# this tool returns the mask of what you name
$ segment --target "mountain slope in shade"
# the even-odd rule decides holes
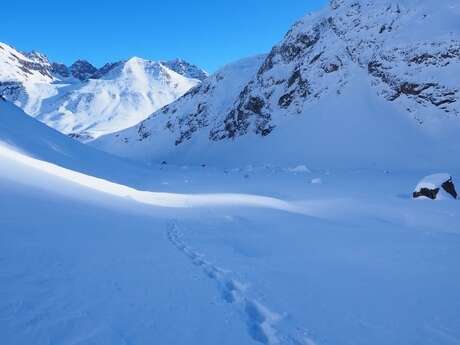
[[[63,132],[83,141],[132,126],[145,119],[148,115],[173,101],[206,78],[206,72],[193,65],[181,60],[162,63],[135,58],[114,63],[109,63],[98,69],[85,60],[78,60],[69,67],[62,64],[49,62],[46,56],[36,52],[24,54],[5,44],[0,43],[0,94],[23,109],[30,115]]]
[[[232,108],[225,112],[212,112],[201,117],[189,112],[189,106],[182,107],[181,99],[165,109],[176,108],[174,117],[181,126],[168,126],[171,139],[165,140],[158,129],[175,121],[165,121],[164,109],[136,127],[101,139],[94,144],[114,153],[144,160],[168,159],[198,163],[204,160],[231,164],[266,163],[302,163],[325,166],[359,165],[364,166],[426,166],[436,162],[447,164],[457,164],[452,158],[459,152],[458,131],[460,127],[460,88],[457,77],[460,72],[460,29],[457,24],[460,10],[456,1],[394,1],[390,0],[362,1],[331,1],[329,7],[318,13],[307,16],[294,25],[281,42],[273,48],[256,73],[247,76],[248,82],[230,93],[238,95],[231,100]],[[201,104],[201,98],[197,96],[194,102],[196,109]]]

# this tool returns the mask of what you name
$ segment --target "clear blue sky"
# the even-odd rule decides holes
[[[37,50],[46,54],[53,60],[69,64],[79,58],[85,58],[98,67],[107,62],[120,60],[135,56],[151,59],[167,59],[180,57],[197,64],[211,72],[223,65],[239,58],[269,51],[272,46],[281,39],[293,23],[307,13],[320,8],[325,4],[326,0],[185,0],[156,1],[140,0],[122,1],[88,0],[64,1],[50,0],[40,1],[32,0],[14,1],[10,0],[2,2],[1,11],[0,40],[24,51]]]

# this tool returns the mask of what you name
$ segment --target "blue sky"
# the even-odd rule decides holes
[[[117,1],[86,0],[74,1],[37,1],[26,0],[22,1],[5,1],[2,5],[0,40],[24,51],[35,49],[48,55],[50,59],[68,64],[79,58],[85,58],[97,66],[106,62],[120,60],[135,56],[151,59],[167,59],[180,57],[197,64],[211,72],[223,65],[239,58],[269,51],[272,46],[280,40],[294,22],[305,14],[324,6],[327,0],[233,0],[229,1],[195,0],[149,1],[145,0]]]

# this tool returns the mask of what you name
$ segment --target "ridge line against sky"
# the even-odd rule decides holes
[[[155,60],[164,60],[182,58],[199,66],[212,73],[224,65],[241,58],[267,52],[277,43],[295,22],[306,14],[326,6],[327,0],[289,0],[289,4],[278,0],[254,1],[243,0],[223,1],[199,0],[193,2],[182,0],[161,4],[148,0],[115,3],[103,0],[95,1],[83,0],[76,2],[62,2],[55,0],[36,1],[26,0],[21,2],[9,1],[2,4],[2,27],[0,33],[0,41],[10,45],[22,51],[30,51],[35,50],[45,54],[53,61],[70,64],[79,59],[86,59],[98,67],[108,62],[124,60],[134,56]]]

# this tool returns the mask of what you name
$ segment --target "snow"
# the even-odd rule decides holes
[[[442,167],[446,169],[457,169],[460,165],[453,157],[459,156],[460,98],[458,86],[460,39],[457,2],[453,0],[439,2],[411,1],[338,1],[331,1],[332,7],[301,19],[266,56],[245,62],[251,68],[243,68],[238,62],[211,77],[198,89],[157,112],[134,127],[102,137],[91,144],[110,153],[148,163],[166,161],[178,164],[213,164],[231,168],[254,164],[261,166],[272,164],[286,167],[304,164],[325,169],[344,167],[391,169]]]
[[[314,185],[305,182],[306,174],[293,172],[274,165],[225,170],[218,167],[155,165],[148,169],[111,157],[70,139],[34,120],[9,103],[0,100],[0,296],[0,334],[5,344],[103,344],[150,343],[173,344],[358,344],[451,344],[460,341],[460,279],[459,203],[451,198],[434,203],[412,202],[410,188],[423,171],[390,172],[377,170],[312,169],[309,175],[328,182]]]
[[[436,174],[430,175],[423,178],[417,185],[414,191],[419,191],[423,188],[433,189],[440,188],[441,188],[442,184],[452,179],[452,176],[446,173],[438,173]]]
[[[34,171],[35,170],[45,172],[49,177],[54,179],[58,178],[100,192],[108,194],[113,196],[130,199],[140,203],[161,207],[184,208],[210,206],[230,206],[235,205],[247,207],[269,208],[297,213],[308,213],[304,209],[278,199],[254,195],[234,194],[191,195],[163,193],[157,193],[141,191],[122,185],[98,178],[93,177],[54,165],[47,162],[34,159],[19,153],[6,146],[0,147],[0,156],[11,165],[11,162],[15,162]],[[32,178],[33,174],[30,174],[28,183],[32,183]],[[8,177],[14,180],[14,174]]]
[[[63,88],[58,96],[47,99],[45,105],[41,108],[37,118],[54,128],[66,134],[73,133],[85,135],[91,138],[96,138],[103,134],[111,133],[137,124],[150,114],[175,100],[199,83],[197,80],[184,77],[158,63],[136,58],[132,58],[126,62],[112,69],[106,75],[99,79],[90,79],[76,89],[72,86]]]
[[[133,127],[84,145],[27,115],[19,107],[0,99],[0,343],[11,345],[85,344],[316,345],[348,344],[359,345],[450,345],[460,343],[460,203],[451,197],[434,202],[414,202],[411,191],[421,176],[427,176],[418,186],[435,186],[447,178],[460,179],[457,100],[441,108],[426,100],[454,96],[425,92],[420,99],[411,94],[388,100],[399,81],[437,81],[447,88],[455,86],[458,59],[438,60],[447,47],[456,47],[437,34],[448,29],[458,35],[458,25],[453,20],[460,10],[455,1],[333,0],[331,8],[301,20],[271,54],[249,58],[224,67],[181,97]],[[120,101],[90,125],[82,112],[81,132],[97,136],[116,127],[124,104],[169,79],[185,81],[177,90],[185,91],[187,81],[162,64],[134,58],[127,62],[108,66],[101,78],[82,83],[68,80],[68,84],[33,83],[34,87],[51,86],[47,91],[57,102],[64,91],[82,98],[97,94],[93,110],[104,113],[103,103],[118,94]],[[320,21],[320,40],[294,58],[288,54],[309,40],[298,35],[313,32]],[[408,66],[406,60],[425,52],[430,45],[435,63]],[[302,81],[288,82],[299,65],[313,92],[302,94]],[[374,58],[388,74],[381,80],[368,72],[367,64]],[[46,119],[69,129],[78,125],[69,113],[61,123],[57,114]],[[286,108],[279,107],[278,98],[291,91],[295,97]],[[433,29],[425,28],[423,13],[432,8]],[[46,61],[39,53],[20,56],[30,62]],[[419,40],[426,33],[409,31],[411,24],[428,29],[424,43]],[[394,21],[394,29],[380,33],[381,25]],[[409,35],[414,35],[413,46],[400,48]],[[271,133],[257,134],[257,129],[275,126]],[[323,20],[328,13],[335,22],[335,29]],[[235,137],[225,137],[227,128],[235,129]],[[52,105],[37,98],[37,107]],[[255,97],[266,104],[259,110]],[[91,146],[122,156],[118,158]],[[224,137],[214,141],[216,132]]]
[[[162,61],[161,63],[165,66],[179,74],[188,78],[195,79],[199,79],[197,80],[203,81],[208,78],[209,74],[197,66],[189,63],[182,59],[175,59],[168,61]]]
[[[204,79],[206,74],[201,69],[182,60],[162,63],[134,57],[129,60],[107,65],[98,71],[86,61],[80,60],[67,69],[77,77],[64,77],[56,71],[46,57],[38,53],[25,55],[5,44],[0,43],[0,92],[30,115],[65,134],[70,134],[83,142],[102,135],[118,131],[135,125],[152,113],[175,100],[202,82],[194,76]],[[180,73],[168,68],[167,64],[177,69]],[[14,83],[14,87],[8,86],[1,83]],[[35,57],[35,61],[30,56]]]
[[[302,177],[286,173],[252,172],[251,184],[244,185],[241,173],[208,172],[211,176],[203,176],[202,168],[190,168],[185,174],[192,182],[191,189],[245,189],[249,195],[262,191],[269,195],[283,194],[283,200],[294,198],[310,215],[274,210],[272,201],[255,206],[247,196],[236,199],[225,195],[195,197],[193,190],[187,197],[173,193],[140,192],[136,189],[73,172],[23,155],[2,146],[0,180],[2,195],[0,206],[7,216],[1,218],[1,260],[9,264],[0,267],[0,310],[2,337],[7,344],[44,344],[55,338],[62,344],[98,342],[115,344],[134,343],[266,344],[297,343],[314,344],[345,343],[366,344],[449,343],[450,339],[458,339],[458,309],[459,274],[458,207],[454,201],[429,204],[411,202],[410,197],[401,198],[413,176],[364,173],[330,174],[327,185],[316,191],[305,185]],[[155,172],[180,190],[184,171],[170,166],[168,171]],[[375,188],[368,192],[358,187],[363,179]],[[181,332],[172,331],[170,324],[181,324]]]
[[[311,172],[310,169],[306,168],[308,167],[304,165],[299,165],[293,168],[288,168],[288,171],[296,173],[309,173]]]
[[[112,135],[104,136],[98,140],[89,142],[89,144],[101,149],[126,157],[149,161],[154,160],[158,161],[169,160],[176,149],[177,134],[188,130],[197,132],[205,147],[208,143],[208,133],[199,131],[202,122],[207,123],[212,123],[218,120],[221,115],[227,113],[233,104],[234,98],[239,94],[240,90],[257,71],[266,55],[259,55],[235,62],[224,67],[206,80],[193,92],[189,93],[170,106],[150,116],[140,124]],[[192,121],[188,119],[189,114],[197,114]],[[189,122],[193,123],[191,130],[186,127]]]
[[[447,169],[457,169],[460,163],[456,160],[450,158],[458,155],[459,146],[456,134],[433,137],[428,134],[402,112],[397,106],[378,97],[369,87],[369,78],[359,69],[354,69],[351,81],[338,96],[330,98],[325,102],[311,104],[305,116],[281,117],[276,121],[277,129],[265,137],[249,134],[233,140],[209,141],[209,129],[199,131],[183,144],[175,145],[176,137],[164,128],[168,118],[164,116],[153,117],[142,124],[152,133],[146,140],[139,140],[139,126],[127,130],[116,134],[103,137],[89,144],[112,153],[144,162],[160,162],[164,160],[172,163],[198,165],[202,163],[222,166],[226,168],[239,167],[254,164],[259,166],[268,165],[276,165],[284,167],[303,165],[318,167],[325,169],[345,167],[391,169],[411,168],[416,169],[442,166]],[[178,114],[190,114],[189,106],[182,108],[183,99],[178,101]],[[454,129],[460,124],[445,122],[444,127],[451,125]]]
[[[48,83],[52,81],[52,77],[45,75],[36,70],[32,69],[29,74],[20,69],[21,64],[19,60],[23,61],[27,63],[31,63],[36,62],[28,57],[24,55],[24,54],[5,44],[0,42],[0,80],[5,82],[10,81],[23,81],[32,80],[38,83]]]

